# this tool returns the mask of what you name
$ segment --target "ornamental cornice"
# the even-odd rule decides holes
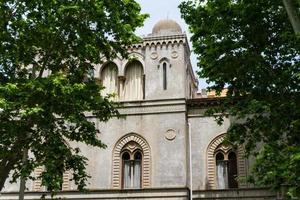
[[[150,114],[158,114],[167,113],[182,112],[186,112],[185,105],[183,104],[174,104],[172,105],[164,105],[148,106],[130,107],[119,108],[118,110],[121,115],[133,115]]]
[[[187,42],[187,38],[185,34],[180,34],[178,35],[157,36],[150,36],[144,37],[142,42],[134,44],[127,46],[127,50],[130,52],[131,51],[138,51],[143,49],[147,47],[148,46],[155,46],[166,45],[173,44],[171,45],[180,44],[186,44]]]
[[[146,42],[150,41],[163,40],[167,40],[182,39],[186,39],[186,35],[184,34],[178,34],[176,35],[172,35],[156,36],[150,36],[152,35],[143,38],[143,41]]]
[[[132,101],[120,102],[118,103],[119,107],[117,108],[120,114],[123,115],[137,115],[154,114],[175,113],[185,113],[186,111],[186,100],[184,99],[163,99],[159,100],[150,100]],[[93,118],[95,116],[90,112],[85,112],[85,116],[89,118]]]

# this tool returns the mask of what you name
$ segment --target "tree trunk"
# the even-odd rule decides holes
[[[19,196],[19,200],[24,200],[24,197],[26,185],[26,179],[25,177],[21,177],[20,185]],[[28,149],[24,149],[22,161],[24,167],[26,165],[28,158]]]
[[[299,9],[297,5],[299,5],[294,1],[296,0],[283,0],[283,3],[287,12],[289,18],[295,33],[296,33],[296,35],[300,36],[300,22],[299,13]]]

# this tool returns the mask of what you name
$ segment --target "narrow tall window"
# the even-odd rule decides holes
[[[167,64],[165,63],[163,63],[163,89],[166,90],[167,88]]]
[[[220,151],[216,156],[216,169],[217,179],[218,189],[223,189],[227,188],[228,183],[227,182],[228,177],[227,172],[227,164],[225,160],[224,161],[224,156]]]
[[[133,154],[127,152],[123,153],[122,157],[123,165],[122,169],[123,173],[123,188],[126,189],[132,188],[136,189],[141,188],[141,175],[142,169],[141,165],[142,159],[142,154],[138,151]]]
[[[117,66],[113,63],[108,63],[103,69],[101,75],[102,85],[105,87],[101,92],[102,95],[114,94],[117,95],[118,93],[118,70]]]
[[[145,82],[146,80],[145,75],[143,75],[143,99],[145,99]]]
[[[124,92],[124,100],[142,100],[143,98],[143,68],[141,63],[137,61],[133,61],[126,67],[125,74]]]
[[[235,153],[234,152],[230,152],[228,156],[228,187],[231,188],[237,188],[238,186],[238,184],[236,180],[237,174],[237,158]]]
[[[131,184],[131,176],[130,157],[129,153],[125,152],[122,157],[123,163],[123,187],[126,188],[130,188]]]
[[[136,152],[134,156],[133,171],[133,179],[134,177],[133,183],[133,187],[136,188],[141,188],[141,164],[142,156],[140,152]]]

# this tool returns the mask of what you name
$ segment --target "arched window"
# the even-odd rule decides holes
[[[123,188],[130,188],[131,184],[131,171],[130,156],[128,152],[124,152],[126,153],[123,153],[122,159],[123,167],[122,165],[123,177]]]
[[[139,146],[135,142],[131,142],[127,145],[128,147],[127,149],[125,146],[125,150],[122,154],[122,188],[127,189],[132,188],[137,189],[141,188],[141,182],[142,164],[141,166],[142,160],[142,154]],[[128,150],[131,149],[139,149],[134,151],[133,152]]]
[[[215,157],[216,173],[216,177],[217,187],[218,189],[237,188],[238,186],[237,179],[236,181],[237,175],[237,161],[236,154],[231,149],[231,147],[220,145],[217,149],[221,149],[222,148],[226,150],[227,151],[223,151],[217,150],[216,153]]]
[[[167,65],[164,61],[163,66],[163,89],[166,90],[167,90]]]
[[[142,155],[139,151],[137,152],[136,152],[134,156],[133,171],[134,182],[133,183],[134,188],[141,188],[141,176],[142,168],[141,163],[142,159]]]
[[[168,58],[164,57],[159,60],[158,70],[159,68],[159,73],[160,73],[162,74],[158,76],[161,77],[162,77],[162,83],[161,81],[163,90],[167,90],[168,73],[168,68],[172,67],[171,66],[170,61]],[[162,69],[162,73],[161,71]]]
[[[229,144],[224,144],[223,142],[226,134],[221,134],[212,140],[208,147],[207,152],[207,181],[208,179],[207,189],[225,189],[230,188],[247,187],[246,183],[241,181],[239,183],[238,180],[246,179],[247,171],[246,161],[244,157],[244,150],[242,146],[235,148]]]
[[[130,133],[121,138],[117,143],[113,151],[112,178],[112,186],[114,189],[141,188],[149,188],[151,185],[151,163],[150,148],[148,144],[144,138],[134,133]]]
[[[125,75],[124,94],[124,100],[142,100],[144,96],[143,87],[143,68],[140,62],[136,61],[132,61],[134,62],[129,63],[127,67],[126,68]]]
[[[238,186],[238,182],[236,181],[237,173],[237,160],[236,153],[234,152],[230,152],[228,155],[228,187],[231,188],[237,188]]]
[[[225,159],[224,161],[224,157],[223,153],[219,152],[216,156],[216,171],[217,181],[218,189],[223,189],[227,188],[228,183],[227,178],[228,177],[227,172],[227,165]]]
[[[113,63],[111,62],[104,66],[104,67],[101,73],[101,77],[102,85],[105,87],[101,92],[102,95],[115,94],[117,98],[118,94],[118,69],[116,65]]]

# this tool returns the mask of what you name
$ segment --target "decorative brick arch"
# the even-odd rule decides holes
[[[226,134],[224,133],[220,135],[219,135],[213,139],[211,143],[208,145],[207,152],[207,172],[208,188],[206,189],[215,189],[217,188],[216,183],[216,169],[215,152],[220,145],[221,145],[224,140]],[[247,173],[245,156],[245,152],[242,146],[239,146],[237,150],[236,151],[237,159],[237,163],[238,177],[241,178],[245,178]],[[243,181],[239,183],[239,187],[246,187],[246,183]],[[223,150],[228,151],[228,148]],[[232,149],[231,146],[230,149]]]
[[[134,142],[138,144],[142,149],[143,158],[142,159],[142,188],[149,188],[151,183],[151,153],[149,144],[148,144],[144,138],[139,135],[134,133],[130,133],[122,137],[116,144],[113,150],[112,177],[112,188],[116,189],[120,189],[121,188],[122,178],[122,164],[121,155],[123,147],[130,142]]]

